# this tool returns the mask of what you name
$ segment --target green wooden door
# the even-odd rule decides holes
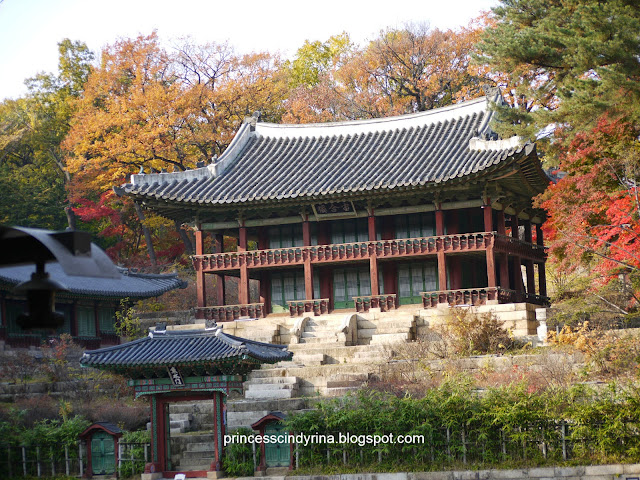
[[[422,263],[400,264],[398,267],[398,292],[401,305],[416,304],[422,303],[421,292],[425,292],[438,290],[437,263],[429,261]]]
[[[354,302],[353,297],[360,296],[366,296],[371,295],[371,284],[370,275],[368,267],[353,267],[355,268],[334,269],[334,309],[354,308]]]
[[[285,441],[280,442],[270,443],[265,443],[265,458],[267,467],[287,467],[290,463],[290,444]],[[281,424],[273,423],[265,427],[265,435],[275,439],[286,440],[287,432]]]
[[[116,462],[115,459],[115,442],[112,436],[105,432],[98,432],[93,435],[91,440],[92,468],[94,474],[110,474],[115,473]]]

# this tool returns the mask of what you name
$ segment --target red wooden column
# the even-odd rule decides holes
[[[460,256],[456,255],[449,255],[447,261],[449,272],[449,278],[450,288],[454,290],[462,288],[462,264]],[[447,235],[460,233],[460,212],[457,210],[449,210],[447,214],[446,223]]]
[[[526,260],[522,263],[524,263],[526,271],[527,285],[526,293],[535,295],[536,291],[535,286],[535,277],[534,264],[532,260]],[[532,235],[531,220],[523,220],[524,230],[524,241],[532,244]]]
[[[522,278],[521,259],[519,256],[513,256],[513,268],[514,288],[517,292],[524,293],[524,287]],[[511,234],[512,238],[519,239],[519,221],[516,213],[511,216]]]
[[[508,258],[507,254],[499,254],[499,275],[500,279],[499,286],[505,289],[510,289],[509,275],[508,262]],[[501,235],[506,235],[506,228],[504,210],[500,210],[496,212],[496,221],[497,233]]]
[[[387,262],[383,270],[383,285],[385,294],[397,294],[397,264],[394,262]],[[381,234],[382,240],[392,240],[396,238],[395,227],[395,216],[384,216],[379,217],[381,224]]]
[[[447,290],[446,260],[444,250],[440,249],[437,253],[438,273],[438,282],[439,280],[438,289],[441,290]],[[436,235],[440,236],[444,235],[445,226],[444,215],[444,211],[441,210],[438,205],[435,212],[436,230]],[[442,249],[445,243],[441,243],[441,247]]]
[[[269,272],[263,270],[260,275],[260,286],[259,291],[260,297],[259,302],[264,304],[264,315],[266,316],[271,311],[271,284],[270,280],[271,278]],[[258,250],[265,250],[269,248],[268,230],[264,227],[260,227],[258,230]]]
[[[313,300],[313,267],[310,256],[309,254],[303,256],[304,264],[305,296],[305,300]],[[305,214],[305,219],[302,224],[303,244],[305,246],[311,246],[311,238],[310,223],[307,216]]]
[[[370,255],[370,271],[371,293],[372,296],[379,295],[378,266],[376,248],[374,245]],[[368,218],[368,236],[370,242],[374,242],[377,240],[376,227],[376,220],[373,209],[371,209]]]
[[[497,219],[497,233],[502,235],[506,235],[506,230],[505,217],[504,210],[501,210],[496,213]]]
[[[541,296],[547,296],[546,275],[545,264],[546,263],[542,262],[538,264],[538,272],[539,290]],[[536,242],[540,247],[544,246],[543,234],[542,229],[540,224],[536,224]]]
[[[492,237],[489,241],[486,251],[487,277],[487,286],[492,288],[497,286],[495,260],[493,245],[494,245],[494,238]],[[493,231],[493,214],[491,204],[483,205],[484,231],[489,232]]]
[[[241,260],[240,265],[240,278],[238,286],[238,304],[249,304],[249,281],[248,268],[245,260]],[[239,228],[238,247],[238,252],[247,252],[247,227],[242,223]]]
[[[167,404],[165,399],[162,394],[150,395],[151,417],[151,425],[152,429],[151,434],[151,463],[145,466],[145,473],[155,473],[164,471],[167,465],[166,460],[167,448],[167,419],[168,415]]]
[[[493,213],[492,208],[490,204],[486,204],[482,206],[483,211],[484,229],[485,232],[489,232],[493,231]]]
[[[225,305],[225,295],[226,291],[225,284],[225,276],[222,274],[216,274],[216,296],[218,305]],[[224,239],[223,234],[215,234],[214,239],[214,247],[215,253],[224,253]]]
[[[205,275],[203,269],[203,260],[199,258],[196,262],[196,278],[197,300],[197,307],[206,307],[206,290]],[[195,232],[195,252],[197,256],[204,255],[204,233],[199,227]],[[204,318],[204,312],[200,311],[196,311],[196,318]]]
[[[224,444],[223,440],[225,433],[225,427],[223,415],[224,404],[223,397],[223,393],[215,391],[217,392],[213,392],[213,425],[214,451],[215,451],[213,460],[210,466],[210,471],[220,472],[222,469],[222,460]]]

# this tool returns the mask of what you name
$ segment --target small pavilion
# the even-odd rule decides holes
[[[129,378],[129,385],[134,388],[136,397],[147,396],[151,404],[152,461],[145,466],[145,479],[172,478],[177,472],[172,470],[168,420],[170,403],[191,401],[212,400],[214,423],[212,432],[215,450],[209,471],[188,472],[188,476],[218,478],[221,466],[225,425],[223,413],[226,397],[232,390],[243,394],[243,382],[247,374],[264,363],[273,363],[291,359],[292,355],[284,346],[256,342],[223,333],[221,328],[209,321],[205,330],[169,330],[159,324],[147,337],[123,344],[85,352],[81,359],[81,365],[109,371]]]

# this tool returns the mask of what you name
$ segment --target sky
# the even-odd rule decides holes
[[[325,0],[312,2],[301,0],[243,0],[239,1],[195,0],[0,0],[0,100],[19,97],[27,92],[23,81],[39,72],[57,72],[58,53],[56,44],[65,38],[83,41],[96,53],[118,39],[149,34],[155,29],[162,40],[168,42],[189,36],[197,43],[222,43],[226,41],[240,53],[266,51],[290,58],[305,41],[326,40],[331,36],[346,31],[357,44],[374,38],[383,29],[403,26],[409,23],[427,23],[433,28],[447,29],[467,25],[469,21],[499,2],[494,0]]]

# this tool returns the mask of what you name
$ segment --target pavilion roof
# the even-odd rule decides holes
[[[91,367],[119,372],[142,370],[150,371],[160,369],[166,374],[166,367],[192,367],[213,374],[218,370],[224,373],[243,373],[261,363],[272,363],[291,359],[292,355],[283,345],[267,344],[225,334],[219,326],[211,329],[199,330],[172,330],[153,331],[146,337],[123,344],[85,352],[80,361],[83,366]]]
[[[175,274],[146,274],[134,272],[123,268],[118,268],[114,278],[107,278],[92,276],[79,276],[66,274],[59,263],[47,263],[46,270],[52,279],[66,287],[69,291],[60,293],[61,296],[82,296],[96,298],[113,298],[117,299],[128,298],[140,299],[158,296],[170,290],[186,288],[187,283]],[[0,290],[3,283],[12,288],[18,284],[29,280],[36,269],[34,264],[0,268]]]
[[[533,143],[523,143],[516,137],[500,141],[490,127],[493,114],[489,103],[502,99],[497,91],[492,97],[486,97],[420,113],[378,119],[318,124],[284,125],[259,122],[257,117],[243,124],[224,154],[209,165],[183,172],[142,174],[132,175],[131,182],[115,190],[120,194],[130,194],[166,214],[172,206],[221,209],[288,203],[310,203],[338,198],[355,198],[409,190],[421,190],[467,181],[470,177],[499,175],[515,169],[523,172],[528,194],[532,196],[544,190],[550,181],[540,167]]]

